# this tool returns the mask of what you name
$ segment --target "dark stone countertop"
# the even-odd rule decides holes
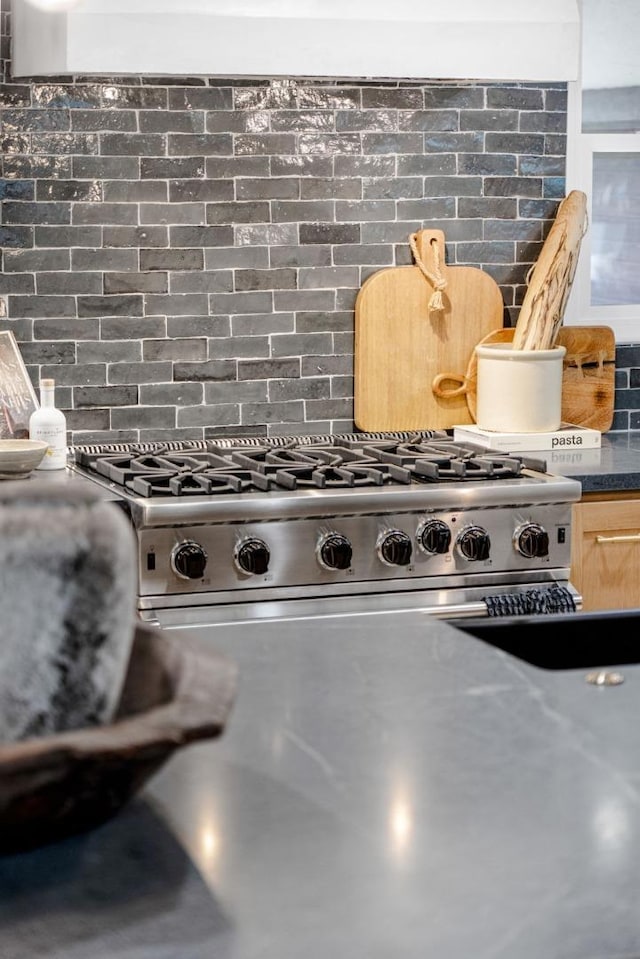
[[[529,455],[545,459],[550,472],[574,478],[581,482],[583,493],[598,492],[640,491],[640,431],[622,433],[611,433],[603,434],[601,448],[583,450],[535,451]]]
[[[640,667],[624,666],[625,683],[605,688],[585,683],[585,669],[547,670],[532,666],[419,611],[326,617],[314,620],[265,621],[189,630],[190,638],[212,643],[239,663],[239,695],[222,738],[180,750],[122,814],[95,831],[35,851],[0,859],[0,955],[5,959],[345,959],[630,959],[640,954]]]

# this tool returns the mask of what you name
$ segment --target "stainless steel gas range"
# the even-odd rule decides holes
[[[446,618],[571,612],[581,607],[581,598],[569,580],[572,503],[580,499],[581,487],[577,481],[547,473],[544,459],[504,454],[453,441],[445,431],[411,433],[370,433],[271,439],[235,438],[189,443],[83,446],[72,449],[71,467],[102,486],[129,515],[137,536],[139,560],[139,616],[162,626],[176,627],[256,619],[381,612],[413,607]]]

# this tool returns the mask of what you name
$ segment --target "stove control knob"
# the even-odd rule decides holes
[[[437,520],[427,520],[418,528],[416,536],[418,542],[421,548],[426,552],[432,554],[443,554],[448,552],[451,542],[451,532],[445,521]]]
[[[534,523],[527,523],[517,529],[514,535],[514,541],[516,550],[523,556],[527,558],[539,558],[549,556],[549,537],[547,532],[541,525]]]
[[[235,559],[238,567],[244,573],[260,575],[266,573],[268,569],[270,558],[270,552],[268,547],[264,541],[257,538],[248,538],[238,545],[235,554]]]
[[[378,545],[378,553],[380,558],[386,565],[393,566],[408,566],[411,560],[412,550],[412,545],[410,537],[402,531],[398,530],[392,530],[384,533],[380,539]]]
[[[190,541],[186,541],[175,547],[171,555],[171,565],[176,575],[183,579],[193,580],[202,578],[207,564],[207,555],[203,548],[197,543]]]
[[[317,552],[318,561],[322,567],[331,570],[346,570],[351,566],[352,554],[353,553],[352,546],[347,537],[340,533],[332,532],[322,538],[318,545]]]
[[[478,526],[470,526],[462,530],[457,539],[457,546],[461,555],[466,559],[470,561],[481,561],[489,559],[491,543],[489,535],[486,530]]]

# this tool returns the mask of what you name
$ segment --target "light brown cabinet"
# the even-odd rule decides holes
[[[585,494],[580,502],[573,507],[572,555],[571,560],[571,580],[582,595],[584,610],[640,608],[640,493],[622,493],[599,493]]]

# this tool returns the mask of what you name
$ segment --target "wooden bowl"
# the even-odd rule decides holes
[[[160,630],[140,622],[136,628],[128,671],[115,723],[0,746],[0,853],[14,853],[93,828],[114,815],[127,802],[178,748],[195,741],[221,735],[235,696],[237,674],[236,665],[219,653],[181,638],[177,640]]]

